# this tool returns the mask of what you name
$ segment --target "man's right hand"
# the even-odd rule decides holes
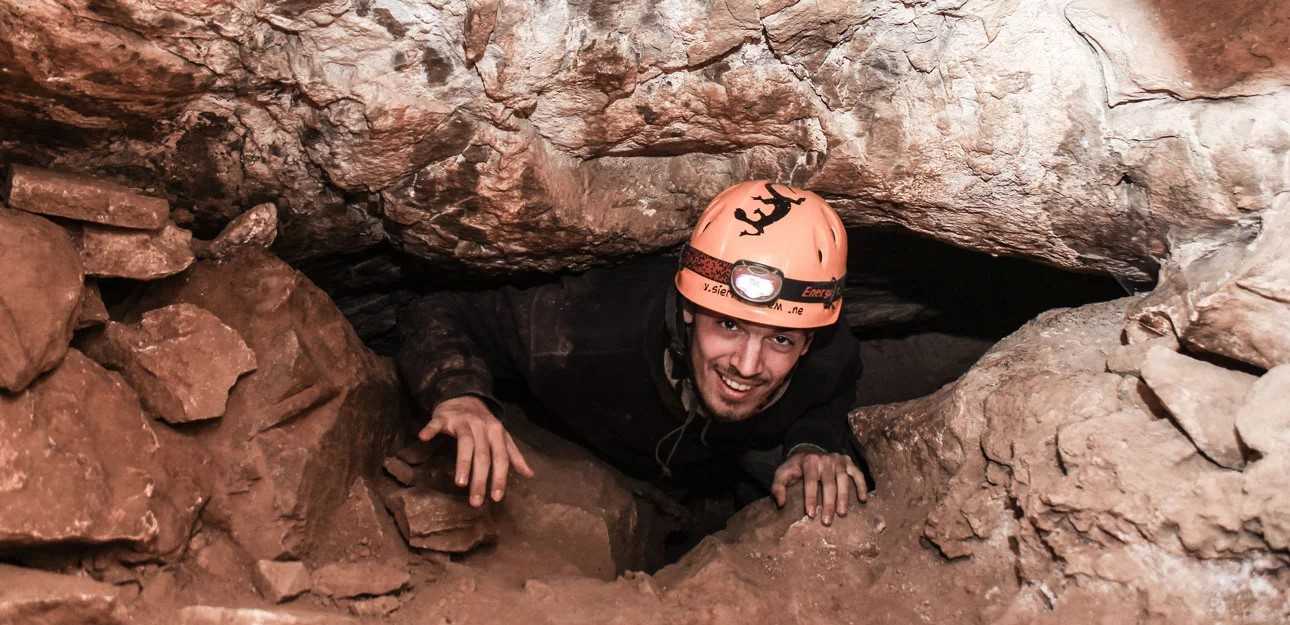
[[[518,472],[526,477],[533,477],[533,473],[514,441],[502,424],[479,398],[467,395],[444,400],[436,406],[428,423],[419,433],[419,438],[428,443],[438,434],[445,433],[457,439],[457,456],[455,472],[455,483],[464,488],[469,482],[469,503],[475,507],[482,506],[491,468],[491,496],[494,501],[500,501],[504,496],[509,469],[513,465]]]

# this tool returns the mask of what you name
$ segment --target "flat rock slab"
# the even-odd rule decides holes
[[[195,259],[191,246],[192,235],[189,231],[168,223],[158,230],[134,230],[86,224],[79,239],[81,259],[88,275],[128,278],[138,280],[153,280],[178,273],[189,267]]]
[[[125,609],[118,604],[116,587],[83,577],[77,577],[0,564],[0,623],[18,625],[113,625],[126,623]]]
[[[180,423],[216,418],[224,414],[230,389],[241,375],[257,368],[255,354],[242,339],[238,332],[224,324],[212,313],[192,304],[176,304],[145,312],[137,325],[109,322],[102,333],[86,341],[84,347],[89,355],[110,368],[119,370],[139,393],[146,407],[167,422]]]
[[[1142,377],[1200,451],[1207,457],[1221,466],[1236,469],[1244,467],[1245,462],[1236,434],[1236,411],[1255,382],[1255,376],[1227,369],[1182,355],[1162,346],[1156,346],[1149,351],[1142,367]]]
[[[189,606],[178,611],[177,618],[177,625],[359,625],[359,621],[352,618],[317,612],[294,610],[268,610],[244,608],[232,608],[209,606]]]
[[[266,560],[258,560],[253,573],[253,583],[263,597],[275,603],[281,603],[296,597],[310,590],[312,586],[310,573],[302,562],[282,562]]]
[[[16,392],[21,390],[40,374],[54,367],[66,353],[76,323],[82,297],[82,273],[80,261],[71,240],[63,229],[44,218],[0,207],[0,279],[0,389]]]
[[[495,538],[496,533],[491,517],[486,508],[472,508],[464,496],[448,494],[424,487],[401,489],[387,496],[386,505],[394,516],[400,530],[407,542],[415,548],[456,553],[466,552]]]
[[[351,563],[336,563],[323,566],[314,572],[313,579],[314,592],[337,599],[385,595],[397,592],[407,587],[410,583],[410,576],[406,569],[370,561]]]
[[[79,314],[74,329],[81,329],[94,326],[102,325],[107,322],[110,318],[96,281],[87,278],[85,281]]]
[[[210,244],[206,254],[213,259],[225,259],[243,249],[252,248],[268,249],[277,238],[278,220],[276,206],[272,203],[264,203],[255,206],[238,216],[225,227]]]
[[[1255,382],[1236,416],[1236,427],[1243,444],[1265,456],[1277,455],[1290,457],[1290,365],[1281,365],[1267,372]]]
[[[4,184],[3,192],[11,206],[33,212],[83,221],[128,228],[151,230],[161,228],[167,221],[170,206],[166,199],[144,195],[124,186],[90,177],[11,164],[9,177]]]

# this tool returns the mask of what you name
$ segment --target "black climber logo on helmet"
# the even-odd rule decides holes
[[[769,214],[758,208],[753,210],[757,217],[755,221],[749,218],[747,213],[741,208],[736,208],[734,212],[734,218],[753,227],[756,231],[742,231],[739,236],[759,236],[764,233],[765,228],[787,216],[792,206],[803,202],[805,198],[792,198],[782,195],[774,189],[771,183],[764,185],[772,197],[755,196],[752,198],[774,208]]]

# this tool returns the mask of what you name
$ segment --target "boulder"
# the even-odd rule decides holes
[[[336,563],[323,566],[313,572],[313,589],[315,593],[338,599],[394,594],[408,587],[411,579],[406,569],[375,562],[369,562]]]
[[[253,577],[254,585],[261,596],[275,603],[282,603],[309,591],[311,587],[311,576],[304,564],[298,561],[286,562],[260,560],[256,562]]]
[[[1263,456],[1275,455],[1290,458],[1290,365],[1281,365],[1267,372],[1253,384],[1240,407],[1236,410],[1235,425],[1239,438],[1245,446]]]
[[[11,165],[1,195],[6,196],[11,206],[36,213],[124,228],[156,230],[164,226],[170,213],[167,199],[142,194],[121,185],[87,176],[41,169],[20,165]]]
[[[268,610],[252,608],[236,608],[199,605],[182,608],[176,613],[174,622],[178,625],[360,625],[355,619],[323,612],[300,610]]]
[[[82,262],[88,275],[127,278],[138,280],[153,280],[181,272],[193,263],[194,257],[191,247],[191,233],[168,222],[159,230],[131,230],[106,226],[84,225],[78,241]]]
[[[125,542],[150,553],[168,554],[184,546],[197,515],[208,496],[200,478],[205,455],[156,430],[144,414],[135,393],[119,375],[106,370],[73,348],[56,369],[17,395],[0,394],[0,549]]]
[[[228,531],[253,560],[304,560],[322,537],[331,514],[346,503],[353,482],[365,472],[375,471],[399,421],[401,407],[398,382],[391,364],[368,351],[327,296],[296,270],[262,250],[248,250],[222,262],[201,261],[181,275],[150,284],[143,296],[123,313],[123,322],[135,323],[149,311],[179,303],[205,309],[237,333],[255,354],[256,370],[240,379],[232,389],[219,427],[193,431],[192,438],[211,453],[220,483],[206,514]]]
[[[40,217],[6,209],[0,206],[0,266],[5,268],[0,274],[0,389],[16,392],[22,390],[38,375],[56,366],[67,350],[79,313],[83,290],[81,265],[71,241],[63,229]]]
[[[125,608],[117,599],[118,590],[112,586],[83,577],[64,575],[0,564],[0,623],[42,625],[124,625],[128,622]]]
[[[1255,376],[1206,363],[1175,352],[1165,347],[1158,346],[1149,349],[1141,371],[1142,377],[1190,439],[1203,454],[1221,466],[1234,469],[1241,469],[1245,464],[1236,429],[1237,410],[1255,382]]]
[[[255,356],[235,330],[225,325],[212,313],[191,304],[176,304],[145,312],[137,324],[123,324],[110,321],[102,332],[84,342],[82,347],[88,355],[107,367],[121,371],[128,382],[139,392],[146,408],[169,423],[184,423],[220,417],[225,411],[229,390],[241,375],[255,369]]]
[[[225,259],[246,248],[268,249],[276,239],[278,226],[277,210],[273,203],[264,203],[255,206],[233,219],[208,246],[206,253],[210,258]]]
[[[78,316],[75,326],[76,330],[102,325],[108,321],[110,317],[96,281],[86,278]]]
[[[385,503],[393,515],[404,538],[414,548],[457,553],[470,551],[479,545],[496,539],[496,531],[488,508],[474,508],[469,505],[464,495],[445,493],[429,487],[413,487],[399,490],[386,496]]]

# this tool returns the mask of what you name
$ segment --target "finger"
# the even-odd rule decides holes
[[[804,464],[803,476],[804,504],[807,516],[814,519],[817,503],[817,494],[820,476],[818,462],[813,460],[806,460]]]
[[[432,418],[422,430],[418,434],[418,438],[424,442],[428,442],[443,430],[445,421],[437,418]]]
[[[472,428],[472,433],[478,437],[479,442],[475,446],[469,492],[470,505],[477,507],[482,505],[484,501],[484,495],[487,485],[488,474],[491,462],[491,453],[486,437],[479,427]]]
[[[857,499],[862,503],[867,502],[868,490],[868,486],[866,478],[863,472],[852,462],[848,461],[848,465],[846,469],[846,473],[854,483],[856,487],[856,491]]]
[[[848,512],[848,503],[850,495],[850,483],[852,479],[847,471],[838,471],[835,476],[835,480],[837,487],[837,512],[839,516],[846,516]]]
[[[493,501],[500,501],[504,495],[510,463],[509,454],[506,445],[504,429],[499,425],[488,427],[487,435],[491,452],[492,477],[490,486],[492,490],[491,494]]]
[[[505,435],[506,447],[508,455],[512,464],[520,474],[530,478],[535,474],[532,468],[528,464],[517,445],[509,433]]]
[[[787,461],[776,470],[774,476],[771,490],[778,506],[783,507],[786,502],[788,486],[792,485],[795,481],[801,477],[801,468],[799,462],[791,461]]]
[[[470,465],[474,450],[474,439],[468,434],[464,434],[457,440],[457,455],[455,471],[455,483],[460,487],[466,486],[470,469]]]
[[[838,472],[832,461],[823,461],[821,470],[820,481],[823,493],[823,498],[822,507],[823,511],[822,520],[825,526],[831,524],[836,510],[837,494],[837,478]]]

